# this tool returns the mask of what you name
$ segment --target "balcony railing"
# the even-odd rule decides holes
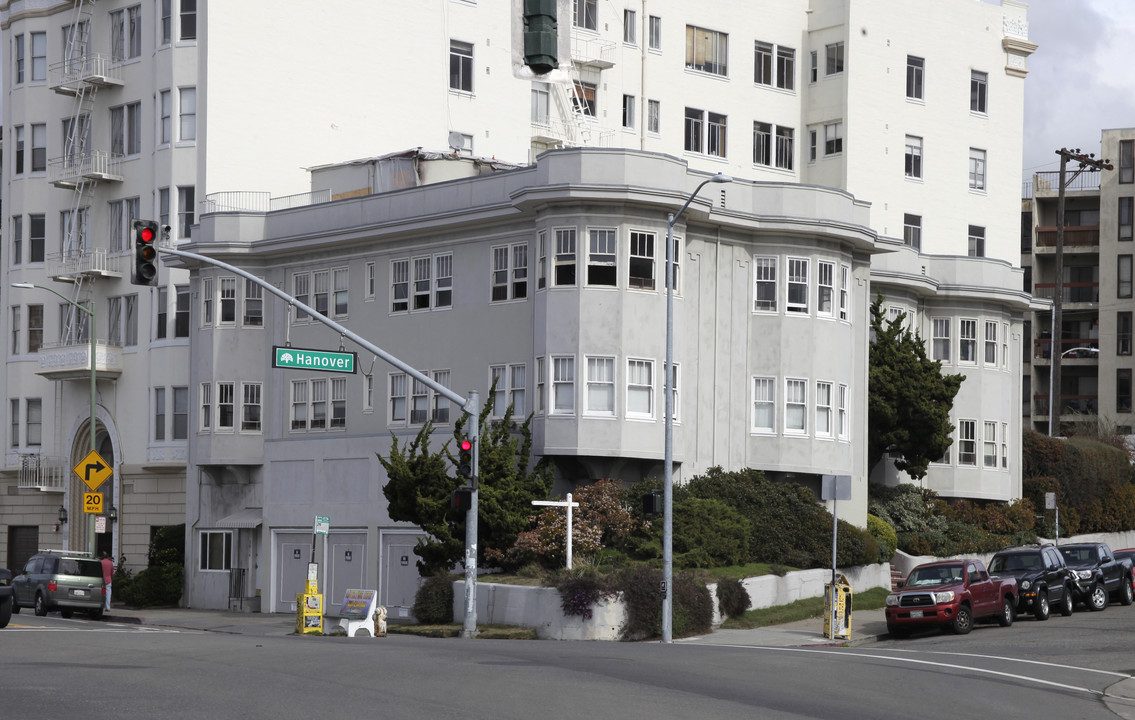
[[[60,281],[72,281],[79,276],[121,278],[125,261],[123,255],[112,256],[105,248],[85,249],[47,256],[45,266],[50,278]]]
[[[102,53],[90,53],[80,57],[53,64],[49,68],[49,85],[53,91],[61,94],[75,95],[83,85],[103,87],[123,85],[122,72],[122,60]]]
[[[35,489],[52,492],[65,492],[69,478],[70,469],[65,458],[36,455],[20,455],[19,485],[19,489]]]
[[[1060,341],[1062,362],[1070,360],[1098,360],[1099,352],[1098,346],[1099,342],[1098,338],[1065,338]],[[1039,337],[1034,340],[1034,359],[1051,359],[1051,340],[1047,337]]]
[[[89,153],[71,155],[49,160],[49,182],[59,187],[75,187],[81,180],[119,182],[123,180],[121,172],[122,155],[97,150]]]
[[[1066,303],[1099,303],[1099,282],[1064,282],[1062,286],[1062,300]],[[1055,296],[1055,283],[1034,283],[1033,297],[1051,299]]]
[[[616,46],[613,42],[592,38],[573,36],[571,40],[571,50],[572,60],[581,65],[601,69],[605,69],[615,66]]]
[[[37,374],[51,380],[89,380],[91,364],[89,340],[76,339],[72,342],[67,342],[50,345],[46,344],[38,350],[40,365]],[[123,371],[122,349],[103,340],[96,339],[95,348],[95,369],[98,377],[118,378]]]
[[[1060,398],[1061,404],[1060,415],[1071,415],[1075,414],[1094,415],[1098,413],[1098,395],[1072,395],[1062,394]],[[1033,416],[1049,416],[1049,395],[1035,394],[1033,398],[1034,402]]]
[[[1083,172],[1073,178],[1073,173],[1066,173],[1066,191],[1098,191],[1100,186],[1100,172]],[[1032,186],[1033,194],[1059,194],[1059,171],[1042,171],[1034,174]]]
[[[331,189],[325,189],[272,198],[270,192],[250,191],[232,191],[213,193],[206,196],[201,209],[202,213],[225,212],[241,212],[260,213],[301,207],[331,201]]]
[[[1099,246],[1099,225],[1094,226],[1065,226],[1064,243],[1065,248]],[[1057,239],[1057,228],[1049,226],[1037,226],[1036,231],[1036,248],[1055,248]]]

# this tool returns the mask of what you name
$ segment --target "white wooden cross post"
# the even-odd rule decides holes
[[[567,569],[572,569],[572,528],[573,524],[572,517],[572,507],[579,507],[579,502],[572,502],[572,494],[567,492],[565,501],[541,501],[537,500],[531,501],[533,505],[542,506],[549,506],[566,507],[567,515],[566,519],[567,523],[566,536],[566,565]]]

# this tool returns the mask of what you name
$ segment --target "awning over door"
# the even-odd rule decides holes
[[[262,508],[245,508],[218,520],[215,526],[219,528],[236,529],[251,529],[260,526],[262,522]]]

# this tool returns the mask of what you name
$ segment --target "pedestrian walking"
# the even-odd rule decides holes
[[[109,611],[111,606],[112,582],[114,571],[114,565],[105,551],[101,555],[100,560],[105,588],[105,610]]]

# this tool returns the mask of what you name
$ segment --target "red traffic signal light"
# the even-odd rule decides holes
[[[468,480],[474,476],[473,467],[472,452],[473,444],[471,440],[465,439],[460,441],[457,468],[458,477]]]
[[[132,224],[134,243],[134,261],[131,278],[132,284],[147,286],[156,286],[158,282],[157,256],[156,243],[158,228],[156,221],[134,220]]]
[[[466,487],[461,487],[456,489],[451,497],[451,509],[461,512],[466,512],[470,510],[472,506],[472,488]]]

